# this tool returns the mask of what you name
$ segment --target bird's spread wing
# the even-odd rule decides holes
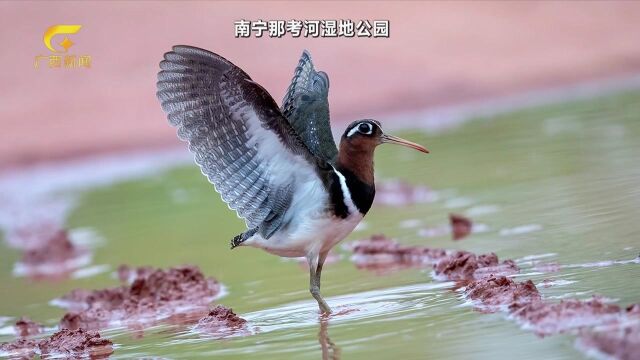
[[[177,128],[179,138],[189,143],[189,148],[205,176],[212,182],[224,201],[244,219],[250,229],[258,229],[266,239],[282,225],[284,213],[289,206],[295,186],[316,176],[317,160],[311,153],[282,114],[274,100],[263,87],[256,83],[242,70],[221,56],[202,49],[186,46],[175,46],[171,52],[166,53],[160,65],[161,70],[158,75],[157,95],[170,123]]]
[[[296,68],[290,85],[283,101],[282,112],[302,139],[312,153],[319,158],[331,163],[335,160],[338,153],[331,131],[328,99],[329,79],[326,73],[315,70],[309,53],[305,49]]]

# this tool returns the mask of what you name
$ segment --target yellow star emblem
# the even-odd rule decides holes
[[[65,50],[65,52],[69,50],[67,49],[74,45],[74,43],[67,37],[65,37],[60,43],[60,44]]]

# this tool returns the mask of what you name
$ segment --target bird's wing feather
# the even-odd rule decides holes
[[[305,49],[296,68],[290,85],[283,100],[282,111],[285,116],[310,150],[314,155],[330,163],[334,162],[338,151],[331,132],[328,99],[329,79],[326,73],[315,70],[309,53]]]
[[[224,201],[243,218],[250,229],[258,228],[266,239],[277,230],[283,221],[283,216],[290,204],[292,193],[298,183],[317,177],[316,170],[318,160],[314,157],[283,116],[274,100],[263,87],[256,83],[242,70],[221,56],[202,49],[186,46],[175,46],[171,52],[166,53],[160,65],[161,70],[158,75],[157,95],[171,125],[176,127],[180,139],[186,141],[204,175],[212,182]]]

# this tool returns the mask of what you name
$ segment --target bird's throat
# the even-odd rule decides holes
[[[342,144],[341,143],[337,163],[338,169],[345,170],[354,175],[360,181],[368,185],[373,186],[374,184],[374,172],[373,149],[365,149]]]

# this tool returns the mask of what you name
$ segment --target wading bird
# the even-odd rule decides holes
[[[370,209],[375,195],[373,157],[375,148],[382,143],[399,144],[427,153],[423,146],[384,133],[379,122],[371,119],[357,120],[349,125],[342,136],[339,149],[335,145],[330,128],[328,98],[329,80],[326,73],[315,70],[308,52],[303,52],[281,108],[264,88],[253,80],[241,69],[221,56],[203,49],[187,46],[175,46],[160,63],[157,86],[157,95],[171,125],[175,126],[180,139],[187,142],[197,164],[230,208],[245,220],[248,230],[231,240],[231,247],[252,246],[283,257],[306,257],[310,271],[310,291],[324,314],[332,312],[319,291],[322,267],[329,250],[350,233]]]

